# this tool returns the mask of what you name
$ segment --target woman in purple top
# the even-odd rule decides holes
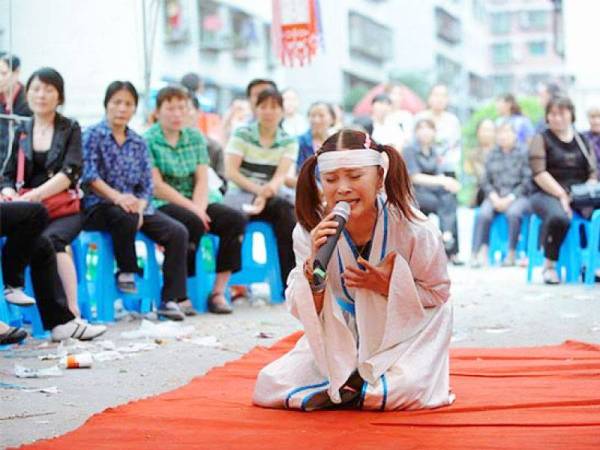
[[[165,248],[165,260],[163,265],[164,283],[161,294],[161,302],[157,310],[158,315],[173,320],[183,320],[185,315],[195,314],[187,297],[186,288],[187,271],[185,264],[180,264],[187,259],[188,232],[181,223],[154,209],[151,203],[153,188],[150,159],[145,140],[127,126],[137,107],[138,94],[131,82],[115,81],[108,86],[105,97],[106,119],[85,131],[83,138],[84,170],[82,180],[89,191],[84,200],[85,213],[84,228],[88,230],[108,231],[113,239],[115,256],[118,268],[117,285],[122,292],[137,293],[134,274],[140,273],[135,250],[135,237],[138,229]]]
[[[596,155],[596,160],[600,162],[600,107],[592,107],[588,112],[588,117],[590,126],[590,130],[584,133],[583,133],[594,150]]]

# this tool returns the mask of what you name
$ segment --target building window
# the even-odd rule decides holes
[[[512,75],[498,75],[492,77],[492,80],[494,92],[495,95],[499,95],[507,93],[513,91],[513,85],[514,79]]]
[[[392,46],[393,38],[393,34],[392,30],[374,21],[367,17],[351,11],[349,14],[349,48],[351,57],[356,57],[365,59],[375,64],[380,64],[392,56],[393,51]]]
[[[529,53],[533,56],[545,56],[547,52],[547,43],[544,41],[532,41],[528,43],[528,45]]]
[[[469,86],[469,95],[477,99],[478,100],[482,100],[490,95],[489,90],[488,81],[483,77],[473,73],[469,72],[468,76]]]
[[[185,42],[187,41],[189,37],[186,11],[184,9],[181,0],[166,0],[164,4],[165,41],[170,44]]]
[[[440,54],[436,54],[436,63],[437,81],[443,83],[447,85],[451,88],[459,83],[458,79],[461,71],[461,65],[458,63]]]
[[[492,60],[494,64],[501,65],[507,64],[511,63],[513,58],[512,51],[512,45],[509,43],[504,43],[500,44],[496,44],[492,45]]]
[[[492,34],[508,34],[511,30],[511,13],[507,12],[501,12],[497,13],[490,14],[491,29]]]
[[[549,28],[549,19],[550,17],[548,11],[525,11],[521,12],[520,17],[520,26],[522,30],[545,30]]]
[[[436,29],[437,37],[453,45],[460,43],[461,39],[461,23],[459,19],[450,14],[442,8],[436,6],[435,11]]]
[[[199,14],[200,48],[203,50],[208,50],[217,51],[225,49],[230,46],[230,40],[226,28],[226,22],[223,17],[224,12],[216,2],[211,0],[198,0]]]
[[[260,41],[259,30],[255,22],[253,17],[242,11],[233,9],[231,12],[231,27],[232,35],[233,57],[238,60],[243,61],[248,60],[254,57],[259,57],[260,47]]]

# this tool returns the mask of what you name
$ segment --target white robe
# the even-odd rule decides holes
[[[452,307],[448,301],[450,284],[446,267],[447,262],[439,231],[426,219],[409,222],[392,208],[385,208],[380,197],[378,219],[374,232],[368,261],[375,266],[391,251],[397,252],[387,299],[367,289],[344,288],[340,277],[343,267],[358,266],[349,234],[341,236],[328,267],[328,281],[322,311],[317,314],[309,284],[303,272],[303,264],[310,254],[310,234],[298,224],[293,233],[296,267],[289,275],[286,302],[291,313],[303,323],[305,334],[291,351],[263,368],[258,376],[253,400],[256,405],[274,408],[303,409],[309,399],[318,392],[326,390],[332,402],[337,404],[341,402],[339,390],[356,369],[364,381],[360,402],[362,409],[383,410],[433,408],[451,404],[454,399],[449,387],[449,348],[452,325]]]

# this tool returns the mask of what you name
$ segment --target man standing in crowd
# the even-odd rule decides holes
[[[27,104],[24,86],[19,82],[20,68],[20,60],[17,56],[4,53],[0,53],[0,114],[11,114],[30,117],[32,113]],[[3,165],[8,153],[9,143],[9,130],[11,125],[15,127],[18,125],[15,120],[6,118],[0,118],[0,176],[2,172]]]

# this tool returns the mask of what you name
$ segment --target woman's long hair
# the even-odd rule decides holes
[[[327,152],[339,150],[365,149],[365,142],[370,142],[369,148],[386,154],[388,158],[389,164],[385,182],[385,189],[387,196],[387,204],[392,205],[410,221],[417,217],[413,209],[414,199],[410,179],[404,160],[394,147],[386,145],[380,145],[372,141],[365,132],[348,129],[343,129],[328,138],[316,153],[305,161],[298,177],[296,191],[296,214],[299,222],[306,230],[312,230],[323,218],[325,211],[315,176],[318,155]]]

